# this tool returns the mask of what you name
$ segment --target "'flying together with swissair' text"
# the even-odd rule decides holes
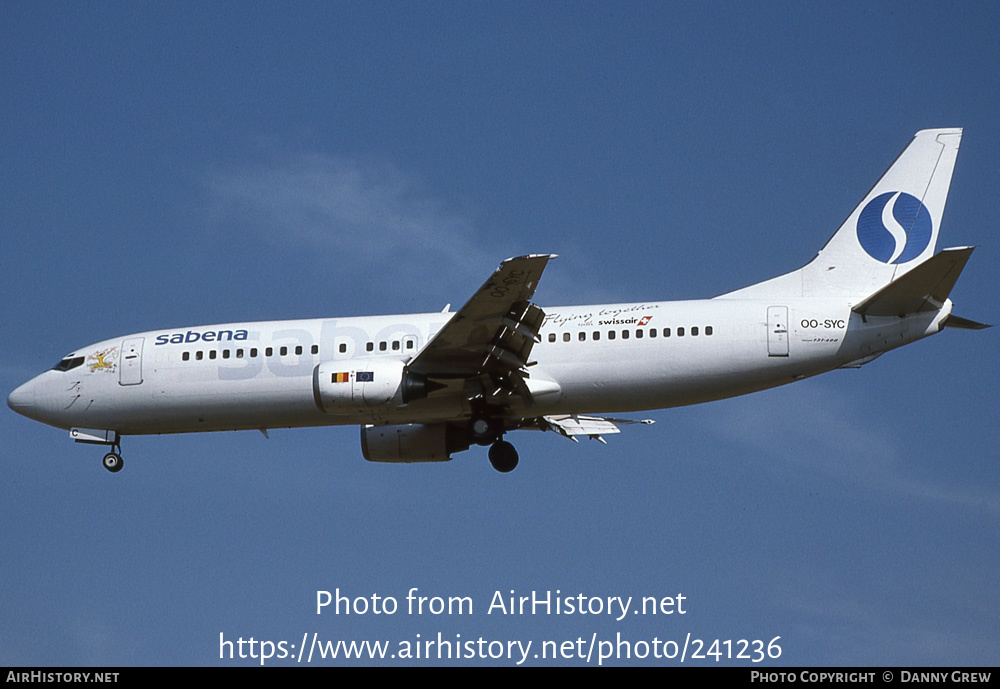
[[[197,432],[359,424],[363,457],[376,462],[441,462],[475,444],[489,447],[489,460],[498,471],[512,471],[519,459],[505,435],[519,429],[553,431],[575,441],[580,436],[599,439],[637,421],[604,416],[705,402],[766,389],[839,368],[861,366],[889,350],[950,328],[977,329],[987,326],[953,315],[949,294],[973,249],[967,246],[934,251],[962,133],[959,129],[921,130],[812,261],[799,270],[707,300],[540,307],[532,299],[550,255],[529,255],[506,260],[457,312],[211,325],[142,332],[110,339],[75,350],[50,369],[9,393],[8,406],[24,416],[67,430],[76,441],[110,446],[103,465],[114,473],[121,469],[120,441],[126,435]]]

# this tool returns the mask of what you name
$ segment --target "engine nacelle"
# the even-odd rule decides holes
[[[385,358],[364,358],[324,362],[315,367],[313,378],[314,396],[320,409],[328,413],[347,413],[366,412],[381,406],[398,407],[426,396],[429,390],[437,387],[435,383],[428,383],[426,377],[409,372],[402,361]]]
[[[361,425],[361,445],[364,458],[369,461],[399,463],[448,461],[453,453],[466,450],[470,447],[460,430],[443,423],[431,424],[383,425]]]

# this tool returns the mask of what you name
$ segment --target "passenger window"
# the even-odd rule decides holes
[[[643,336],[643,332],[641,329],[637,329],[635,334],[637,339],[638,337],[640,340]]]
[[[258,350],[255,348],[251,348],[250,353],[250,357],[252,358],[256,358],[258,354]]]
[[[593,340],[596,341],[600,340],[600,332],[598,331],[593,331]]]
[[[694,336],[698,336],[699,332],[699,330],[698,326],[693,326],[691,329],[691,335]]]
[[[548,337],[548,341],[551,343],[556,341],[556,337],[555,333],[550,333]]]
[[[203,352],[199,350],[199,351],[196,352],[196,360],[200,361],[203,360]]]
[[[272,347],[268,347],[267,349],[266,347],[265,353],[266,357],[271,357],[273,354],[273,349]]]
[[[237,349],[235,354],[236,358],[243,358],[244,354],[244,350],[242,349]]]
[[[222,358],[225,359],[229,359],[230,357],[230,350],[226,349],[222,351]]]
[[[616,331],[611,330],[608,334],[608,339],[613,341],[616,337]]]
[[[283,345],[280,349],[280,355],[282,356],[286,356],[288,351],[287,347]]]
[[[678,327],[677,330],[677,336],[679,337],[683,337],[685,333],[685,331],[684,327]]]
[[[210,351],[209,352],[209,359],[213,360],[217,358],[217,352],[216,350],[212,350]]]
[[[629,339],[630,335],[630,331],[626,330],[622,330],[622,339]]]
[[[319,349],[318,345],[314,344],[311,348],[311,352],[314,356],[315,355],[319,353]]]
[[[295,347],[295,354],[298,355],[302,355],[303,351],[303,349],[301,345]]]
[[[380,341],[379,344],[379,351],[383,352],[387,350],[387,342],[385,341]]]
[[[584,331],[580,331],[578,335],[578,338],[580,342],[586,341],[586,334]]]
[[[657,335],[657,331],[654,327],[649,330],[649,336],[654,339]]]
[[[563,341],[568,343],[571,339],[571,333],[567,332],[563,334]]]
[[[369,341],[366,345],[366,351],[370,352],[374,351],[374,343]]]
[[[411,339],[406,341],[406,350],[410,350],[414,349],[415,345],[415,341]]]
[[[670,328],[663,328],[663,337],[668,338],[671,336],[671,332]]]
[[[705,328],[705,332],[706,336],[711,336],[713,333],[713,326],[706,326]]]
[[[341,343],[338,348],[340,353],[346,353],[347,351],[347,347],[346,343]]]
[[[392,350],[395,351],[399,351],[400,349],[400,341],[393,341],[392,344]]]
[[[190,359],[190,352],[185,351],[182,355],[182,360],[185,361],[189,361]]]

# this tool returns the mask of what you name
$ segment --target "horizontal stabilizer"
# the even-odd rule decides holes
[[[960,317],[956,316],[952,314],[947,317],[943,324],[943,327],[950,328],[974,330],[979,330],[991,327],[990,325],[981,323]]]
[[[946,249],[924,262],[854,306],[852,310],[863,316],[900,316],[925,311],[935,311],[942,308],[974,248],[970,247]]]

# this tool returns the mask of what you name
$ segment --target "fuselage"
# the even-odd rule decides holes
[[[74,440],[111,446],[102,463],[112,473],[121,470],[120,439],[124,435],[358,424],[363,457],[376,462],[439,462],[474,445],[489,446],[488,460],[501,473],[515,468],[519,456],[504,434],[519,429],[554,431],[568,438],[601,438],[636,420],[599,416],[701,403],[775,387],[837,368],[860,366],[887,351],[949,328],[978,329],[989,326],[951,315],[950,292],[974,248],[953,247],[934,253],[962,132],[958,127],[919,131],[815,257],[802,268],[707,300],[610,304],[540,308],[533,297],[552,253],[508,257],[457,312],[212,325],[137,333],[85,346],[10,394],[7,404],[21,414],[69,431]]]
[[[601,438],[636,420],[601,416],[707,402],[789,383],[837,368],[861,366],[887,351],[949,328],[980,329],[988,326],[951,315],[950,293],[974,248],[935,249],[962,132],[959,128],[920,130],[814,258],[802,268],[707,300],[541,307],[534,302],[535,291],[553,253],[506,258],[457,312],[227,324],[149,331],[107,340],[79,349],[9,395],[8,406],[26,416],[69,431],[77,441],[111,446],[103,465],[112,473],[121,470],[120,437],[127,435],[359,424],[362,456],[374,462],[440,462],[475,445],[489,446],[488,460],[500,472],[512,471],[519,458],[504,434],[521,429],[554,431],[568,438]]]
[[[141,332],[92,344],[70,353],[57,365],[10,393],[9,405],[21,414],[60,428],[103,429],[125,435],[357,424],[404,424],[462,420],[472,414],[468,401],[460,395],[432,393],[411,403],[332,408],[321,401],[317,371],[359,359],[409,362],[454,314],[440,313],[223,324]],[[873,357],[938,331],[951,306],[902,318],[862,318],[851,312],[851,302],[839,297],[772,300],[724,299],[549,307],[527,368],[530,398],[514,402],[510,416],[626,412],[679,406],[735,396],[787,383]]]

